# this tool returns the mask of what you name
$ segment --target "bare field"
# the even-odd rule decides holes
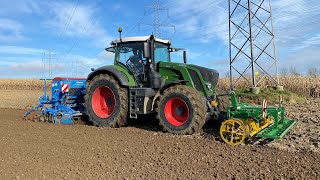
[[[43,80],[33,79],[0,79],[0,90],[43,90],[44,82]],[[50,88],[51,86],[50,81],[47,81],[47,88]]]
[[[174,135],[155,130],[146,130],[136,127],[136,123],[132,123],[129,127],[117,128],[102,128],[90,126],[76,125],[72,126],[20,121],[23,111],[13,109],[0,109],[0,178],[5,179],[318,179],[320,174],[320,154],[310,152],[290,152],[263,146],[241,146],[233,147],[208,138],[204,138],[198,135],[186,136]]]
[[[0,79],[0,108],[9,108],[24,109],[26,106],[31,105],[35,105],[39,103],[39,102],[38,98],[43,95],[44,82],[43,80],[33,79]],[[47,80],[47,92],[49,96],[51,92],[51,82]]]
[[[312,151],[320,154],[320,110],[320,99],[309,99],[303,103],[297,104],[286,104],[286,117],[290,119],[297,120],[297,123],[281,141],[275,141],[268,145],[271,147],[288,150],[289,151]],[[43,91],[19,90],[1,90],[0,97],[0,108],[24,109],[28,105],[37,105],[39,96],[43,95]],[[216,137],[210,137],[214,139],[218,136],[218,132],[211,132]],[[203,137],[208,136],[204,131],[202,134]],[[153,129],[150,127],[142,127],[145,129]],[[210,129],[209,127],[209,131],[216,131],[216,129]],[[156,129],[159,127],[153,127]]]
[[[305,102],[298,104],[294,104],[286,106],[286,111],[285,116],[286,118],[296,120],[297,122],[293,128],[287,133],[283,139],[275,141],[269,144],[269,146],[281,149],[292,151],[297,151],[301,152],[306,151],[311,151],[316,152],[320,154],[320,110],[319,112],[320,106],[320,99],[310,99]]]
[[[23,109],[28,105],[37,105],[39,102],[38,98],[43,95],[43,91],[39,90],[6,90],[0,89],[0,108],[8,108]]]
[[[299,121],[283,139],[264,146],[256,144],[231,147],[219,141],[217,124],[206,123],[202,133],[188,136],[180,136],[162,132],[155,118],[131,120],[128,127],[114,129],[110,128],[100,128],[92,126],[74,125],[73,126],[44,123],[27,122],[22,120],[25,105],[37,105],[39,96],[43,95],[42,86],[31,87],[27,84],[16,86],[20,79],[9,85],[0,87],[0,177],[7,179],[96,179],[238,179],[317,179],[320,175],[320,99],[310,99],[302,104],[286,105],[286,117]]]

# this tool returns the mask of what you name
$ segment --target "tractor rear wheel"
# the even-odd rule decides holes
[[[92,79],[87,85],[87,92],[85,96],[85,103],[86,109],[90,119],[94,125],[99,126],[103,126],[118,127],[123,126],[127,124],[128,102],[128,93],[127,89],[120,86],[117,80],[116,81],[113,77],[106,74],[100,74]]]
[[[207,106],[200,93],[196,90],[190,87],[182,85],[178,85],[169,88],[165,90],[159,101],[157,103],[157,109],[156,107],[157,115],[158,120],[159,118],[159,123],[163,128],[163,130],[171,133],[178,134],[191,134],[199,132],[206,120]]]

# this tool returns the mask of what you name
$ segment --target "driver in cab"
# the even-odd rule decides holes
[[[133,65],[141,71],[143,71],[143,67],[142,54],[142,50],[139,50],[135,48],[133,48],[133,55],[127,60],[132,63],[133,63]]]

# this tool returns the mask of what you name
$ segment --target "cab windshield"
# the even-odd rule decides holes
[[[123,43],[119,44],[118,49],[116,56],[116,61],[126,65],[128,62],[129,61],[141,61],[140,64],[141,62],[146,60],[143,56],[143,43],[139,42],[135,42],[137,43]]]
[[[145,64],[147,59],[143,57],[143,52],[144,48],[142,42],[131,42],[129,43],[122,43],[120,44],[116,47],[111,47],[106,49],[107,51],[116,53],[115,60],[120,63],[126,65],[130,59],[131,62],[132,60],[137,61],[139,60],[140,63]],[[168,46],[158,42],[154,42],[154,61],[155,63],[162,62],[170,62],[169,46],[168,48]]]

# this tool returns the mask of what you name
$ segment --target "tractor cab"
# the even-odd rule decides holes
[[[163,85],[165,81],[159,73],[159,62],[170,62],[170,52],[176,51],[181,49],[175,49],[170,47],[171,43],[169,40],[163,40],[155,37],[152,35],[150,36],[131,37],[125,38],[121,38],[117,40],[111,42],[111,47],[105,49],[108,50],[106,51],[115,53],[114,64],[127,68],[134,76],[137,82],[140,86],[145,87],[159,88]]]

